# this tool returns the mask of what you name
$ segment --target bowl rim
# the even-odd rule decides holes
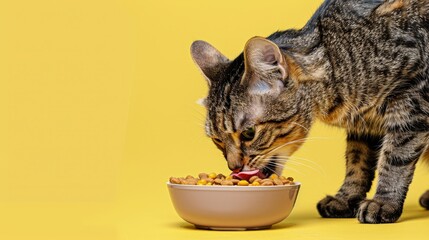
[[[245,192],[246,191],[272,191],[290,189],[296,189],[300,188],[301,184],[301,182],[296,182],[295,181],[293,185],[285,185],[263,186],[230,186],[214,185],[210,186],[198,185],[191,185],[177,184],[171,183],[167,181],[167,186],[171,188],[182,189],[186,190],[207,191],[207,190],[212,191],[241,191]]]

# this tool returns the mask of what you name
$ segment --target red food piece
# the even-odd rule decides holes
[[[235,179],[236,178],[243,180],[248,180],[253,176],[257,176],[261,178],[263,178],[263,176],[262,171],[261,173],[259,169],[255,169],[257,170],[245,171],[244,171],[236,173],[231,173],[231,177],[232,175]]]

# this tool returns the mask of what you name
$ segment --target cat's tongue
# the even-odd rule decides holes
[[[244,171],[236,173],[231,173],[231,177],[232,176],[239,179],[244,180],[248,180],[253,176],[257,176],[261,178],[264,178],[263,173],[258,169],[256,170],[248,171]]]

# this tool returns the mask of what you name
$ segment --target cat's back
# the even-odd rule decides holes
[[[429,0],[325,0],[316,14],[322,17],[338,17],[344,19],[355,19],[361,18],[383,16],[391,14],[394,15],[400,13],[401,17],[405,17],[413,15],[419,15],[428,17],[429,11]]]
[[[319,13],[319,27],[322,35],[321,39],[332,67],[332,81],[329,87],[334,88],[334,92],[339,92],[348,103],[356,108],[360,115],[365,120],[363,125],[370,125],[372,129],[380,129],[383,124],[384,109],[388,108],[386,103],[393,103],[399,99],[409,99],[413,96],[418,96],[422,99],[429,98],[429,47],[429,0],[331,0],[325,2],[324,12]],[[345,114],[344,124],[355,118],[352,114]]]
[[[429,57],[429,0],[327,0],[324,12],[320,14],[320,28],[322,29],[323,43],[331,57],[335,78],[341,82],[346,81],[354,81],[376,89],[380,86],[399,79],[410,78],[414,75],[425,74],[428,67]]]
[[[369,34],[365,36],[383,35],[383,32],[379,30],[388,29],[393,33],[396,31],[401,31],[410,33],[425,32],[429,31],[429,0],[326,0],[316,14],[317,17],[323,29],[328,32],[334,30],[338,32],[365,31]]]

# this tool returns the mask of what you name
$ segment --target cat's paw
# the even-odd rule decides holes
[[[355,217],[357,205],[353,204],[356,206],[350,206],[349,202],[346,200],[341,199],[337,197],[332,196],[328,196],[318,202],[317,207],[318,210],[320,215],[325,218],[351,218]]]
[[[420,198],[419,202],[422,207],[424,207],[424,208],[429,210],[429,190],[425,192]]]
[[[392,223],[398,220],[402,213],[402,206],[397,204],[393,204],[388,201],[377,200],[373,199],[374,200],[364,200],[360,205],[357,215],[358,220],[362,223]]]

